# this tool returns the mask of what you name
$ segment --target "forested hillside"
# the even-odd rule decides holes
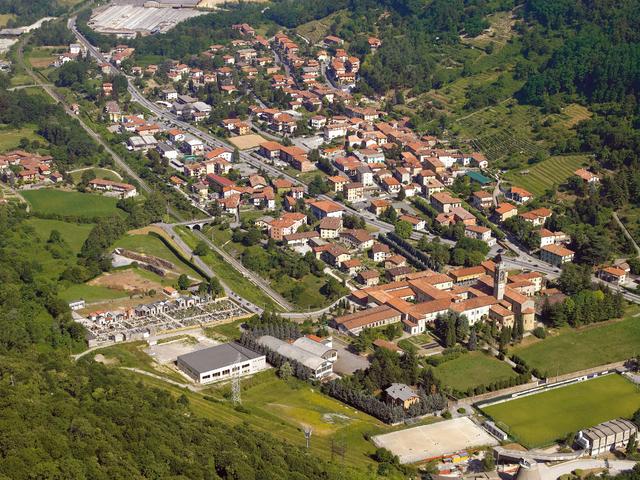
[[[80,2],[70,1],[46,0],[0,0],[0,14],[13,14],[15,18],[10,19],[7,25],[8,27],[17,26],[28,25],[44,17],[58,16],[68,11],[69,6]]]
[[[621,102],[628,95],[637,95],[640,91],[640,4],[636,2],[577,1],[527,0],[525,7],[525,18],[533,23],[541,35],[550,32],[557,32],[565,41],[554,50],[549,61],[541,65],[536,73],[530,76],[522,90],[521,97],[524,102],[543,104],[544,96],[558,93],[577,94],[592,102]]]

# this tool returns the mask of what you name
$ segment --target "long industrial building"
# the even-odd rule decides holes
[[[256,373],[266,368],[266,357],[250,350],[237,343],[233,342],[199,350],[177,357],[177,366],[198,383],[203,384],[225,380],[236,376],[243,376]]]
[[[626,447],[630,437],[638,434],[638,427],[631,421],[624,419],[617,419],[602,423],[596,426],[578,432],[576,439],[576,443],[582,448],[586,450],[588,454],[594,456],[620,448]]]
[[[313,371],[315,379],[320,379],[333,373],[333,363],[337,358],[337,354],[335,350],[312,340],[306,339],[299,339],[295,342],[291,344],[269,335],[258,338],[257,342],[261,345],[289,359],[294,360]],[[311,342],[317,345],[311,346]]]
[[[88,24],[92,28],[98,32],[108,34],[114,34],[121,37],[133,38],[138,33],[145,35],[160,33],[165,33],[179,23],[188,19],[206,13],[192,8],[183,7],[195,7],[197,2],[183,0],[174,2],[147,2],[143,5],[137,4],[121,4],[113,3],[95,10]]]

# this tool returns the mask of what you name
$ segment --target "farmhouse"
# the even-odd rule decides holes
[[[230,378],[236,375],[244,376],[256,373],[266,368],[266,357],[244,347],[236,342],[219,345],[178,356],[177,365],[180,369],[198,383],[203,384]]]
[[[90,181],[88,185],[91,189],[99,191],[114,193],[121,198],[129,198],[137,195],[137,191],[135,186],[129,184],[111,181],[109,180],[96,178]]]
[[[599,183],[600,179],[597,175],[583,168],[580,168],[573,173],[585,182],[589,184],[595,184]]]
[[[397,383],[392,383],[385,391],[385,396],[392,405],[400,406],[406,410],[412,405],[419,402],[419,397],[412,388],[405,384]]]

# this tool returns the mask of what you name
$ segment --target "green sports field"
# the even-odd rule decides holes
[[[41,189],[37,190],[26,190],[21,192],[25,199],[30,203],[34,213],[89,217],[100,217],[123,213],[116,206],[118,200],[115,198],[92,194],[49,189]]]
[[[526,362],[530,367],[535,368],[543,375],[552,376],[573,372],[628,359],[640,353],[640,318],[635,316],[638,308],[632,307],[628,310],[627,317],[623,320],[591,325],[578,330],[569,328],[562,329],[559,334],[531,344],[510,350],[509,354],[515,354]]]
[[[495,421],[508,427],[508,433],[521,444],[529,448],[544,446],[564,437],[570,433],[599,424],[605,421],[621,417],[629,417],[640,408],[640,388],[620,375],[614,374],[521,398],[481,409]]]
[[[465,393],[468,389],[477,387],[481,385],[488,385],[495,382],[511,378],[517,375],[510,366],[492,356],[479,352],[470,352],[452,360],[443,363],[434,369],[435,376],[447,387],[449,387],[459,392]]]

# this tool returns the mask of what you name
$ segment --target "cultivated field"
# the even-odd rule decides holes
[[[593,325],[576,330],[568,328],[561,330],[558,335],[537,341],[529,345],[514,348],[510,352],[521,358],[530,366],[550,376],[568,373],[628,359],[640,353],[640,318],[630,316],[624,320],[609,322],[605,324]],[[633,308],[632,312],[638,311]]]
[[[519,186],[537,195],[541,195],[549,188],[555,184],[559,185],[565,182],[575,171],[588,163],[586,155],[573,155],[571,156],[559,156],[551,157],[543,161],[532,166],[510,171],[504,176],[505,180],[509,181],[515,185]]]
[[[516,374],[510,366],[494,357],[484,353],[476,351],[464,354],[457,358],[443,363],[434,369],[435,375],[445,386],[462,393],[481,385],[488,385],[498,381],[516,377]]]
[[[39,189],[37,190],[27,190],[20,192],[31,205],[35,213],[48,214],[54,214],[87,217],[102,217],[117,214],[121,212],[116,206],[118,200],[115,198],[92,194],[66,191],[49,189]]]
[[[640,406],[640,393],[635,385],[620,375],[613,374],[560,388],[483,408],[484,412],[505,428],[512,437],[525,446],[530,448],[543,446],[562,438],[568,434],[614,418],[631,416]]]
[[[67,47],[61,46],[57,47],[53,46],[48,46],[46,47],[37,47],[28,53],[28,60],[31,66],[37,69],[49,67],[56,59],[58,50],[61,53],[65,51]]]
[[[338,11],[322,19],[311,21],[296,27],[295,32],[307,39],[312,44],[318,43],[326,36],[330,34],[330,26],[336,19],[338,17],[344,13],[342,11]]]

